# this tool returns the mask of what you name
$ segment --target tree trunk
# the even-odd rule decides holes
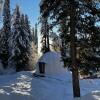
[[[70,32],[71,38],[70,49],[72,50],[70,50],[72,65],[72,75],[73,89],[73,93],[74,97],[80,97],[80,89],[79,82],[78,69],[76,59],[76,42],[75,44],[76,36],[75,38],[76,31],[75,26],[76,28],[76,10],[74,0],[71,0],[70,3]]]
[[[45,34],[44,32],[45,41],[44,39],[45,42],[44,53],[48,52],[47,51],[47,33],[46,26],[47,28],[46,23],[47,22],[45,18],[44,20],[45,20],[44,24]]]
[[[45,32],[46,38],[46,45],[45,52],[49,52],[50,51],[49,42],[49,31],[47,18],[45,18],[45,30],[46,34]]]
[[[47,24],[47,45],[48,53],[50,50],[49,39],[49,27]],[[48,24],[48,22],[46,23]]]

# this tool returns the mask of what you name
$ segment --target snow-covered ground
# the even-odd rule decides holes
[[[72,78],[72,74],[67,70],[63,68],[63,65],[61,61],[61,57],[59,53],[52,52],[48,52],[50,53],[47,53],[38,60],[46,63],[45,68],[45,77],[37,77],[33,76],[33,73],[35,72],[23,72],[8,74],[10,75],[5,74],[0,76],[0,100],[75,100],[73,99]],[[89,79],[84,80],[80,80],[81,94],[82,95],[81,99],[75,99],[78,100],[100,100],[100,80],[98,79]],[[38,63],[37,64],[37,69],[35,74],[39,74]],[[3,72],[5,71],[1,70],[0,71],[4,71]],[[9,71],[10,70],[6,71],[9,72]]]
[[[71,100],[73,99],[72,92],[72,87],[71,74],[72,73],[68,72],[66,74],[54,76],[48,76],[48,75],[45,77],[35,77],[33,76],[33,72],[20,72],[10,75],[6,75],[0,76],[0,100]],[[89,79],[91,80],[80,80],[81,90],[81,95],[87,95],[81,98],[85,98],[79,100],[100,100],[100,80],[98,79],[94,79],[96,80]],[[86,98],[87,96],[88,98],[88,99]],[[94,98],[96,99],[93,99]]]

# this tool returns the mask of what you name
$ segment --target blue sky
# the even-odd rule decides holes
[[[34,26],[37,21],[38,23],[38,20],[37,20],[39,16],[39,11],[40,13],[39,8],[39,6],[40,0],[10,0],[11,4],[11,10],[12,12],[15,8],[16,4],[18,4],[20,6],[21,12],[28,15],[29,16],[29,20],[30,20],[32,26]]]

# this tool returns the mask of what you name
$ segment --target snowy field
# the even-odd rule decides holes
[[[46,77],[35,77],[33,76],[33,72],[20,72],[10,75],[6,75],[0,76],[0,100],[73,100],[72,93],[72,87],[71,74],[72,73],[68,72],[66,74],[54,76],[53,75],[51,76],[47,75]],[[81,90],[81,95],[85,97],[83,97],[80,99],[77,100],[100,100],[100,80],[98,79],[94,79],[96,80],[89,79],[91,80],[80,80]],[[87,95],[85,96],[83,95]]]
[[[41,61],[46,63],[45,68],[46,74],[45,72],[45,77],[36,77],[32,74],[35,72],[23,72],[15,73],[7,75],[1,75],[0,78],[0,100],[100,100],[100,80],[98,79],[88,79],[80,80],[81,94],[81,99],[73,99],[72,84],[72,74],[67,70],[63,68],[63,64],[61,61],[61,55],[58,53],[53,52],[49,52],[42,56],[39,60],[39,62]],[[35,74],[39,74],[38,63],[36,66],[36,70]],[[9,72],[8,70],[7,72]]]

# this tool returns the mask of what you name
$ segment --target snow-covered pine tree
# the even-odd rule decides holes
[[[9,37],[11,33],[11,21],[10,8],[10,0],[5,0],[4,4],[3,13],[3,27],[1,40],[0,45],[0,57],[1,61],[3,64],[3,65],[5,69],[8,65],[9,53],[9,42],[8,44]]]
[[[30,52],[31,44],[30,40],[31,42],[30,36],[31,38],[30,29],[29,31],[27,26],[26,28],[26,24],[24,15],[21,15],[20,13],[19,6],[17,5],[13,16],[14,16],[13,22],[12,33],[11,41],[11,45],[10,45],[12,53],[11,56],[12,54],[11,60],[12,58],[12,63],[14,63],[16,68],[16,71],[27,70],[28,70],[28,65],[30,57]]]
[[[30,28],[28,17],[26,14],[24,18],[24,15],[22,14],[20,19],[21,31],[21,39],[23,40],[19,40],[22,42],[20,42],[21,48],[20,47],[21,54],[22,66],[24,70],[29,70],[30,69],[29,66],[29,61],[31,57],[31,49],[32,37],[31,33]]]
[[[26,44],[26,46],[24,54],[26,58],[26,70],[32,70],[33,69],[32,66],[28,66],[31,64],[29,64],[32,59],[33,50],[32,52],[33,48],[32,44],[33,42],[33,37],[32,39],[33,35],[31,32],[30,23],[27,15],[25,15],[24,20],[24,24],[23,22],[24,29],[23,27],[24,31],[24,36],[25,34],[23,42],[24,41]],[[22,19],[23,19],[23,18],[22,17]],[[23,57],[24,57],[24,56],[23,55]]]
[[[24,20],[25,24],[24,27],[25,25],[25,30],[28,36],[30,41],[32,41],[32,36],[30,27],[30,23],[27,15],[25,15]]]
[[[37,27],[37,23],[35,24],[35,28],[34,39],[34,43],[37,49],[38,47],[38,32]]]
[[[12,34],[10,38],[10,44],[9,44],[11,52],[10,63],[14,65],[15,69],[16,69],[18,68],[15,68],[19,66],[20,58],[19,60],[21,53],[19,48],[19,44],[17,43],[21,43],[20,42],[19,38],[20,40],[19,36],[20,38],[20,32],[21,34],[20,30],[21,32],[20,25],[20,15],[19,6],[17,5],[14,11],[12,19]]]

